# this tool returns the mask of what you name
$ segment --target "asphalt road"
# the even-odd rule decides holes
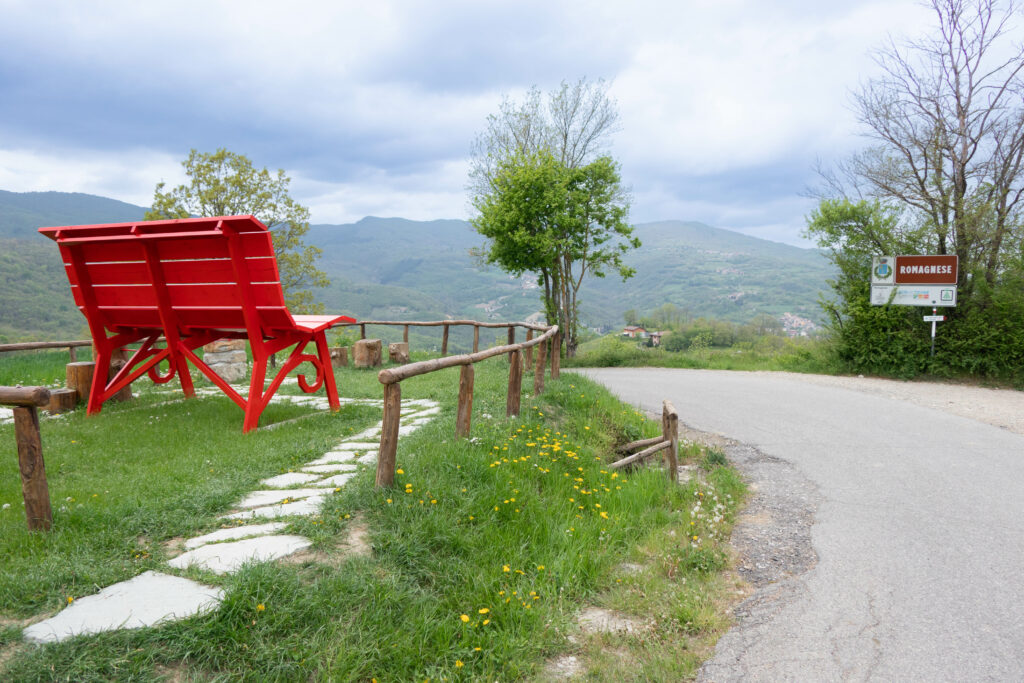
[[[730,437],[758,454],[750,462],[779,465],[758,482],[757,468],[750,469],[758,496],[769,501],[760,521],[786,536],[786,514],[771,512],[773,495],[787,507],[806,505],[811,559],[760,588],[737,609],[737,624],[722,639],[700,677],[712,681],[933,681],[1024,680],[1024,436],[968,418],[890,398],[766,373],[611,368],[579,371],[602,382],[628,403],[659,413],[662,399],[671,398],[687,427]]]

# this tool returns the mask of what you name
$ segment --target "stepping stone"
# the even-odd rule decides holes
[[[106,587],[97,594],[80,598],[55,616],[24,629],[24,639],[36,643],[56,642],[78,635],[91,634],[125,628],[132,629],[154,626],[162,622],[182,619],[217,608],[223,597],[224,591],[186,579],[152,571],[148,571],[132,579]]]
[[[220,516],[219,519],[241,519],[245,520],[258,519],[272,519],[290,516],[311,516],[317,513],[323,500],[327,493],[320,489],[319,495],[284,504],[270,505]]]
[[[353,463],[338,463],[334,464],[325,464],[307,465],[302,468],[302,472],[307,472],[323,474],[347,472],[354,471],[358,469],[357,465]]]
[[[379,422],[377,425],[364,431],[350,436],[349,438],[356,441],[367,439],[379,439],[382,426]]]
[[[411,425],[401,426],[398,431],[399,436],[407,435],[412,433],[419,429],[419,426],[414,424],[409,424]]]
[[[289,472],[262,480],[261,485],[271,488],[285,488],[299,484],[307,484],[319,479],[314,475],[301,472]]]
[[[360,458],[356,461],[362,464],[371,465],[377,462],[377,454],[375,451],[366,454]]]
[[[175,568],[184,569],[190,566],[197,566],[219,574],[223,574],[236,571],[248,562],[265,562],[290,555],[309,546],[313,543],[304,537],[293,535],[273,535],[230,542],[210,544],[187,552],[169,561],[168,565]]]
[[[370,449],[378,449],[379,445],[379,441],[371,442],[361,442],[348,441],[338,444],[337,449],[353,450],[360,451]]]
[[[318,465],[334,464],[353,461],[357,458],[357,451],[332,451],[319,458],[308,463],[307,466]],[[377,452],[373,451],[374,455]]]
[[[236,540],[249,537],[270,535],[289,526],[285,523],[276,522],[272,523],[236,527],[220,530],[186,540],[183,545],[187,549],[194,549],[207,544],[223,541]]]
[[[354,473],[344,473],[329,477],[318,482],[319,484],[331,487],[339,487],[345,484],[357,474]]]
[[[247,508],[259,507],[281,502],[285,500],[296,500],[312,496],[323,496],[323,491],[313,488],[302,488],[304,489],[276,490],[263,490],[255,491],[247,495],[236,507]]]

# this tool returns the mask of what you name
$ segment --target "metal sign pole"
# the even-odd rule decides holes
[[[935,345],[936,327],[937,323],[934,318],[931,323],[931,358],[934,358]],[[933,318],[937,316],[937,307],[933,307]]]

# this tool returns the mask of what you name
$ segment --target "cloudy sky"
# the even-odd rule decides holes
[[[849,91],[874,72],[868,52],[889,36],[918,35],[929,23],[929,13],[913,0],[697,0],[620,2],[435,0],[185,2],[0,0],[0,190],[88,192],[149,206],[156,181],[182,182],[181,163],[191,148],[210,152],[221,146],[248,156],[259,166],[285,169],[293,180],[292,195],[311,208],[313,223],[351,222],[368,215],[421,219],[470,217],[466,188],[470,143],[506,95],[518,100],[533,84],[546,91],[581,77],[608,79],[621,113],[621,129],[610,146],[633,193],[632,220],[639,222],[667,219],[695,220],[774,240],[805,245],[799,235],[812,202],[800,194],[812,182],[815,159],[834,159],[864,145],[849,107]]]

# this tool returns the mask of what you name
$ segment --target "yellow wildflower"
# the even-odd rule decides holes
[[[460,614],[460,618],[463,623],[467,623],[470,621],[470,617],[466,614],[462,614],[461,616]]]

